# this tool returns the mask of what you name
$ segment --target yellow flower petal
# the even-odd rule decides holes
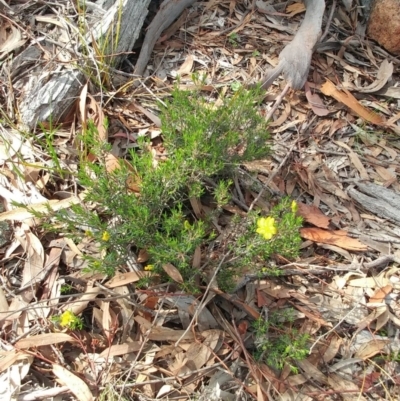
[[[293,213],[296,213],[298,209],[298,206],[296,201],[294,199],[291,204],[291,209]]]
[[[61,315],[60,320],[60,325],[63,327],[68,327],[74,321],[75,317],[75,316],[71,311],[67,310]]]
[[[272,238],[277,233],[277,229],[275,223],[275,219],[271,217],[266,217],[268,218],[262,218],[258,219],[256,232],[263,236],[264,238],[268,240]]]
[[[110,238],[110,234],[106,231],[104,232],[103,232],[102,236],[102,240],[105,241],[109,241]]]

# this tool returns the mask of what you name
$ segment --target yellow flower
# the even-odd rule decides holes
[[[291,208],[292,212],[293,213],[295,214],[297,212],[298,208],[297,202],[294,199],[291,204]]]
[[[102,235],[102,240],[105,241],[109,241],[110,237],[110,234],[106,231],[104,231]]]
[[[93,237],[93,234],[91,230],[86,230],[85,232],[85,236],[88,237]]]
[[[69,327],[75,322],[76,318],[76,317],[72,311],[66,310],[60,317],[60,325],[63,327]]]
[[[272,238],[277,233],[277,229],[275,223],[275,219],[271,217],[266,217],[268,218],[262,218],[258,219],[257,224],[257,228],[256,232],[263,236],[264,238],[268,240]]]
[[[146,271],[150,271],[154,270],[154,265],[148,264],[150,265],[145,266],[144,269]]]

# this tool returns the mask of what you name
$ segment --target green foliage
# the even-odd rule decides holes
[[[242,88],[242,84],[240,82],[236,81],[231,83],[230,87],[233,92],[235,92],[241,89]]]
[[[62,284],[60,288],[60,292],[63,296],[64,295],[72,293],[73,289],[74,288],[70,285],[68,284],[64,284],[63,285]]]
[[[239,266],[253,265],[257,262],[265,269],[264,265],[270,258],[275,253],[287,258],[294,258],[298,256],[301,239],[299,232],[302,222],[302,218],[296,215],[296,210],[293,210],[293,203],[290,198],[283,198],[279,204],[272,209],[268,217],[273,221],[276,230],[276,234],[272,234],[270,239],[266,239],[262,234],[255,234],[257,230],[257,223],[260,219],[259,214],[255,212],[249,213],[246,217],[236,219],[236,223],[234,231],[237,233],[237,238],[231,245],[232,251],[236,257],[234,261],[236,267]],[[272,272],[274,276],[277,273]]]
[[[101,392],[98,397],[98,401],[127,401],[132,399],[133,398],[129,397],[128,398],[123,395],[124,390],[117,389],[112,383],[110,383],[105,385],[105,387]],[[127,384],[124,382],[120,383],[116,382],[115,384],[122,384],[120,385]]]
[[[222,208],[224,205],[228,204],[231,198],[231,193],[230,193],[233,182],[233,181],[229,179],[227,180],[221,179],[217,184],[217,185],[214,190],[214,195],[217,205],[218,209]]]
[[[282,370],[287,363],[294,373],[298,373],[293,361],[305,359],[309,353],[307,345],[309,340],[309,334],[299,333],[298,329],[291,327],[294,319],[292,308],[287,310],[272,313],[267,320],[260,318],[255,321],[253,325],[255,330],[256,344],[256,349],[255,356],[257,360],[264,362],[275,369]]]
[[[266,142],[268,135],[266,122],[256,109],[256,105],[261,101],[263,96],[260,89],[246,90],[242,88],[231,96],[227,96],[219,100],[223,103],[218,108],[213,101],[202,96],[200,92],[182,91],[175,89],[172,94],[172,99],[162,110],[163,135],[166,147],[171,155],[170,164],[176,167],[188,168],[186,175],[189,180],[197,180],[205,176],[213,176],[229,169],[232,171],[232,164],[253,160],[259,157],[265,157],[268,152]]]
[[[54,170],[58,172],[61,176],[61,178],[66,178],[64,177],[65,169],[61,165],[57,153],[56,149],[53,144],[54,144],[55,135],[57,134],[57,127],[53,128],[50,118],[50,128],[48,129],[41,125],[40,126],[44,133],[43,138],[40,136],[37,137],[36,140],[38,144],[42,144],[45,149],[48,156],[50,156],[51,160]]]
[[[279,204],[272,209],[270,216],[275,219],[277,226],[277,235],[269,242],[265,248],[263,255],[264,258],[268,258],[273,253],[279,254],[287,258],[294,258],[298,256],[299,251],[299,247],[302,241],[299,233],[299,229],[302,225],[303,221],[301,217],[296,215],[297,209],[297,204],[288,197],[282,200]]]
[[[85,202],[72,206],[67,210],[61,210],[52,214],[46,229],[60,231],[78,243],[84,241],[96,244],[97,254],[85,253],[90,271],[113,275],[116,268],[125,264],[131,251],[146,250],[149,257],[150,270],[168,279],[163,268],[164,264],[172,264],[180,273],[184,281],[182,288],[194,291],[202,272],[192,268],[192,260],[196,249],[206,249],[215,235],[212,222],[222,211],[223,206],[230,202],[233,183],[232,178],[237,164],[268,155],[268,136],[266,121],[258,114],[256,106],[263,96],[259,89],[247,90],[241,88],[231,95],[217,99],[213,97],[206,98],[198,91],[192,92],[175,89],[170,100],[161,109],[162,130],[166,159],[161,161],[154,158],[150,141],[146,138],[139,138],[136,149],[130,151],[127,161],[120,160],[114,169],[107,168],[111,146],[101,141],[94,125],[89,123],[86,131],[78,138],[77,145],[81,150],[77,182],[86,192]],[[300,239],[297,231],[302,221],[291,211],[290,200],[288,199],[271,211],[277,232],[269,241],[255,232],[259,215],[255,211],[244,217],[237,217],[233,224],[235,234],[229,237],[227,252],[231,255],[224,260],[218,279],[225,288],[232,286],[234,276],[239,275],[243,267],[251,266],[256,269],[265,265],[265,261],[275,252],[287,257],[296,256]],[[218,208],[202,220],[193,215],[189,199],[212,195]],[[209,263],[218,265],[224,256],[224,252],[219,252],[218,259]],[[209,182],[216,183],[210,189]]]
[[[238,41],[239,37],[237,33],[235,31],[228,36],[228,41],[231,45],[233,47],[237,47],[238,45]]]

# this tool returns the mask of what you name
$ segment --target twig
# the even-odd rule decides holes
[[[50,398],[51,397],[55,397],[61,394],[68,392],[70,392],[70,388],[67,386],[61,386],[63,387],[58,387],[30,392],[26,394],[19,395],[17,399],[19,401],[33,401]]]
[[[282,103],[283,99],[289,90],[290,89],[290,85],[288,82],[282,92],[277,98],[275,103],[271,109],[270,109],[265,118],[266,118],[267,121],[270,120],[273,114],[277,109],[281,103]]]
[[[127,383],[119,385],[112,386],[117,389],[122,389],[127,388],[138,387],[150,384],[155,384],[168,382],[173,381],[177,381],[177,376],[171,376],[173,377],[158,378],[154,380],[151,380],[140,382]],[[197,373],[200,373],[206,371],[211,371],[217,368],[223,364],[221,363],[216,363],[211,366],[206,366],[197,370],[191,371],[184,375],[179,376],[179,380],[184,380],[188,378]],[[150,372],[145,374],[149,376],[153,376]]]
[[[215,270],[213,275],[209,282],[201,300],[192,317],[191,321],[186,329],[179,339],[178,339],[174,345],[176,347],[178,346],[180,342],[185,336],[188,333],[197,317],[202,310],[203,308],[203,304],[207,297],[212,285],[214,284],[214,281],[218,272],[222,266],[225,260],[230,254],[230,251],[223,256],[223,257],[221,261]]]

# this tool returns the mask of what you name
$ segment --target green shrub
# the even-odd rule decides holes
[[[89,150],[81,153],[78,175],[78,184],[87,191],[85,202],[53,214],[57,229],[78,242],[86,239],[98,244],[99,254],[85,254],[90,269],[112,275],[117,267],[125,264],[130,251],[146,250],[149,256],[148,262],[153,272],[164,275],[163,265],[170,263],[178,269],[184,281],[182,286],[194,292],[196,280],[202,272],[192,268],[193,254],[198,247],[204,251],[215,236],[212,219],[222,212],[222,206],[229,201],[235,168],[240,163],[268,155],[268,134],[266,122],[257,112],[257,104],[263,97],[259,89],[247,90],[241,88],[231,95],[217,100],[211,96],[207,98],[198,91],[191,92],[175,89],[170,100],[161,108],[162,134],[165,153],[163,160],[159,160],[152,154],[150,139],[139,138],[136,149],[130,151],[127,161],[120,161],[117,169],[106,168],[111,145],[100,141],[93,123],[88,125],[88,129],[80,138],[80,148]],[[220,253],[218,258],[208,263],[218,265],[223,257],[224,263],[219,272],[219,278],[222,284],[230,282],[228,278],[240,273],[240,269],[249,264],[258,269],[274,253],[280,253],[287,257],[295,257],[298,251],[300,238],[297,231],[302,222],[291,209],[290,200],[286,199],[271,211],[271,217],[276,225],[276,233],[267,240],[255,232],[259,214],[252,212],[246,217],[232,219],[237,229],[229,239],[228,256]],[[213,195],[216,203],[215,211],[201,219],[196,218],[191,208],[190,198]],[[214,189],[204,183],[210,180],[215,183]],[[47,229],[54,228],[54,220],[48,224]],[[89,151],[96,159],[87,157]]]
[[[309,335],[302,333],[292,326],[294,318],[293,313],[293,309],[287,309],[283,311],[274,312],[266,319],[261,317],[254,322],[256,351],[255,356],[257,360],[265,362],[270,366],[281,371],[287,363],[294,373],[298,373],[297,368],[294,364],[296,360],[301,360],[305,358],[309,355],[309,348],[307,347],[309,340]]]

